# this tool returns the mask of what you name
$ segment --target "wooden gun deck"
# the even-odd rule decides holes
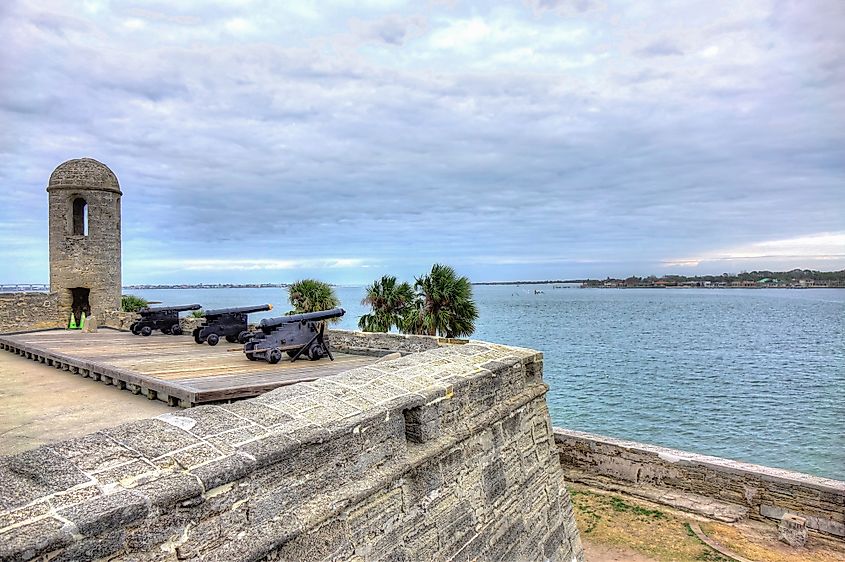
[[[145,337],[103,328],[97,333],[57,330],[0,336],[0,348],[52,366],[98,380],[176,406],[189,407],[202,404],[256,396],[278,387],[331,375],[373,363],[375,357],[334,352],[335,362],[324,358],[317,361],[300,360],[292,363],[284,360],[274,365],[261,361],[248,361],[240,345],[221,342],[219,346],[197,345],[190,336],[155,334]]]

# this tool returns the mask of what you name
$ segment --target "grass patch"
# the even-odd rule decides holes
[[[646,517],[651,517],[659,519],[665,517],[664,513],[658,510],[645,508],[640,506],[631,504],[618,497],[610,496],[609,499],[613,509],[618,512],[627,512]]]
[[[702,543],[695,537],[686,520],[635,499],[609,494],[596,493],[585,487],[569,487],[578,526],[584,540],[591,543],[631,550],[658,561],[697,562],[729,562],[725,558]]]

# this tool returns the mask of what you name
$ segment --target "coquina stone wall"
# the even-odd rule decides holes
[[[806,518],[808,528],[836,537],[845,538],[845,482],[784,470],[580,432],[554,428],[560,461],[568,479],[594,486],[614,489],[619,484],[625,486],[625,491],[658,500],[665,499],[676,502],[674,492],[695,495],[740,507],[739,512],[755,519],[763,520],[780,519],[785,513],[794,513]],[[650,491],[654,488],[664,490],[664,496],[656,496]]]
[[[365,332],[330,329],[328,333],[332,347],[339,350],[357,354],[380,355],[397,352],[404,354],[415,353],[437,348],[446,341],[438,337],[374,332]]]
[[[257,398],[221,406],[204,406],[130,423],[81,438],[0,459],[0,560],[31,560],[42,556],[56,562],[107,558],[120,561],[233,560],[583,560],[583,553],[555,448],[542,379],[542,354],[528,350],[476,342],[426,351],[312,382],[278,389]]]
[[[56,328],[64,326],[59,320],[57,311],[58,303],[58,293],[22,292],[13,292],[11,293],[0,293],[0,333],[8,333],[22,331]]]
[[[116,310],[108,310],[101,313],[97,320],[99,326],[124,331],[128,331],[131,324],[139,319],[141,317],[137,313],[127,312]]]

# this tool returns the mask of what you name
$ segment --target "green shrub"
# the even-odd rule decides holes
[[[133,295],[123,295],[121,299],[121,310],[127,312],[136,312],[143,308],[147,307],[149,303],[146,299]]]
[[[205,311],[201,309],[199,310],[195,310],[191,311],[190,316],[190,317],[197,318],[201,318],[205,317]]]

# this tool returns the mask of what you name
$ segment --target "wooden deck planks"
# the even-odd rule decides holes
[[[334,353],[335,362],[325,358],[315,362],[301,360],[294,363],[284,360],[275,366],[262,361],[249,361],[236,344],[222,343],[215,347],[195,344],[190,336],[170,336],[159,334],[145,337],[109,330],[90,334],[72,331],[49,331],[0,336],[0,345],[46,363],[85,374],[160,399],[185,406],[243,397],[255,396],[276,387],[335,374],[374,362],[374,357]]]

